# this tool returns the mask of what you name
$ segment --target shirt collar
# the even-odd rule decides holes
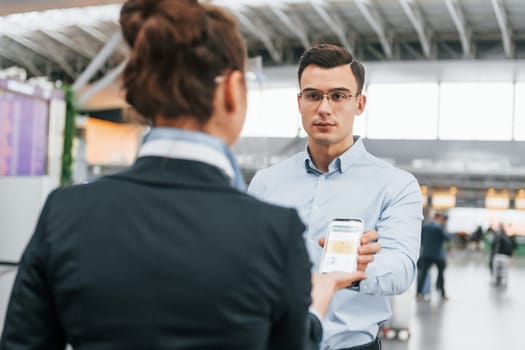
[[[366,152],[366,150],[361,138],[362,137],[355,135],[357,136],[353,136],[354,142],[352,146],[338,157],[333,160],[329,165],[328,173],[338,172],[343,173],[359,158]],[[307,144],[304,154],[304,165],[307,173],[311,173],[319,175],[323,173],[314,165],[312,160],[308,148]]]
[[[203,162],[216,166],[223,171],[226,176],[230,178],[233,187],[244,193],[246,186],[240,168],[237,163],[233,154],[227,145],[219,139],[208,134],[196,131],[183,130],[174,128],[156,127],[150,130],[143,140],[143,144],[139,152],[139,157],[144,156],[156,156],[197,160]]]
[[[212,147],[206,144],[199,143],[180,140],[160,139],[145,142],[139,149],[138,157],[155,156],[170,158],[193,160],[200,161],[215,166],[224,172],[231,181],[235,176],[234,171],[226,156]]]

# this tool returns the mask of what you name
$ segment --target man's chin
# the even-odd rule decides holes
[[[326,137],[323,137],[323,135],[319,136],[320,135],[314,135],[309,138],[317,144],[322,145],[330,145],[334,143],[333,137],[332,139],[330,136],[329,138],[327,134]]]

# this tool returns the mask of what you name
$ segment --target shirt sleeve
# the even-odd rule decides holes
[[[422,197],[419,185],[413,176],[407,173],[403,184],[394,184],[395,188],[384,203],[376,228],[379,238],[381,249],[376,256],[374,262],[368,265],[366,272],[368,278],[360,282],[360,293],[376,295],[394,295],[401,294],[409,288],[416,275],[416,263],[418,258],[420,246],[422,215]]]
[[[250,182],[247,191],[248,194],[261,200],[263,200],[264,190],[264,181],[260,181],[261,177],[261,174],[259,170],[254,176]]]
[[[65,336],[59,320],[48,276],[46,272],[48,249],[45,239],[46,235],[46,222],[53,193],[48,198],[41,213],[34,233],[23,254],[12,291],[6,315],[3,334],[0,340],[0,349],[5,350],[27,350],[31,349],[64,350],[66,343]]]

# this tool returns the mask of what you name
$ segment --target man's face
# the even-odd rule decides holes
[[[331,68],[325,68],[315,65],[309,65],[303,71],[300,81],[301,96],[298,96],[298,104],[303,126],[309,137],[309,142],[320,144],[341,146],[341,151],[345,150],[353,144],[353,127],[354,117],[362,113],[366,102],[366,97],[362,95],[357,95],[357,82],[348,64]],[[317,102],[307,96],[313,91],[322,94],[328,94]],[[314,98],[319,99],[318,93]]]

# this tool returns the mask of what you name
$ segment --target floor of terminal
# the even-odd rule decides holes
[[[449,300],[445,301],[434,290],[429,301],[415,301],[415,290],[411,289],[408,310],[410,314],[410,337],[407,341],[383,339],[383,350],[490,350],[497,349],[516,350],[525,348],[522,332],[525,324],[525,257],[519,256],[511,258],[507,288],[497,288],[491,285],[488,264],[488,254],[465,250],[454,251],[449,258],[448,265],[445,271],[445,284]],[[433,283],[437,272],[433,271]]]
[[[405,307],[410,316],[410,336],[407,341],[384,339],[383,350],[487,350],[499,349],[512,350],[525,349],[522,333],[525,322],[525,257],[513,257],[510,264],[508,287],[504,289],[491,287],[488,266],[488,256],[485,252],[455,251],[449,258],[449,263],[445,273],[447,294],[451,298],[447,301],[442,301],[439,295],[434,291],[429,301],[416,301],[414,287],[409,293],[409,301]],[[3,323],[3,317],[10,287],[16,271],[11,268],[1,268],[0,276],[0,328]]]

